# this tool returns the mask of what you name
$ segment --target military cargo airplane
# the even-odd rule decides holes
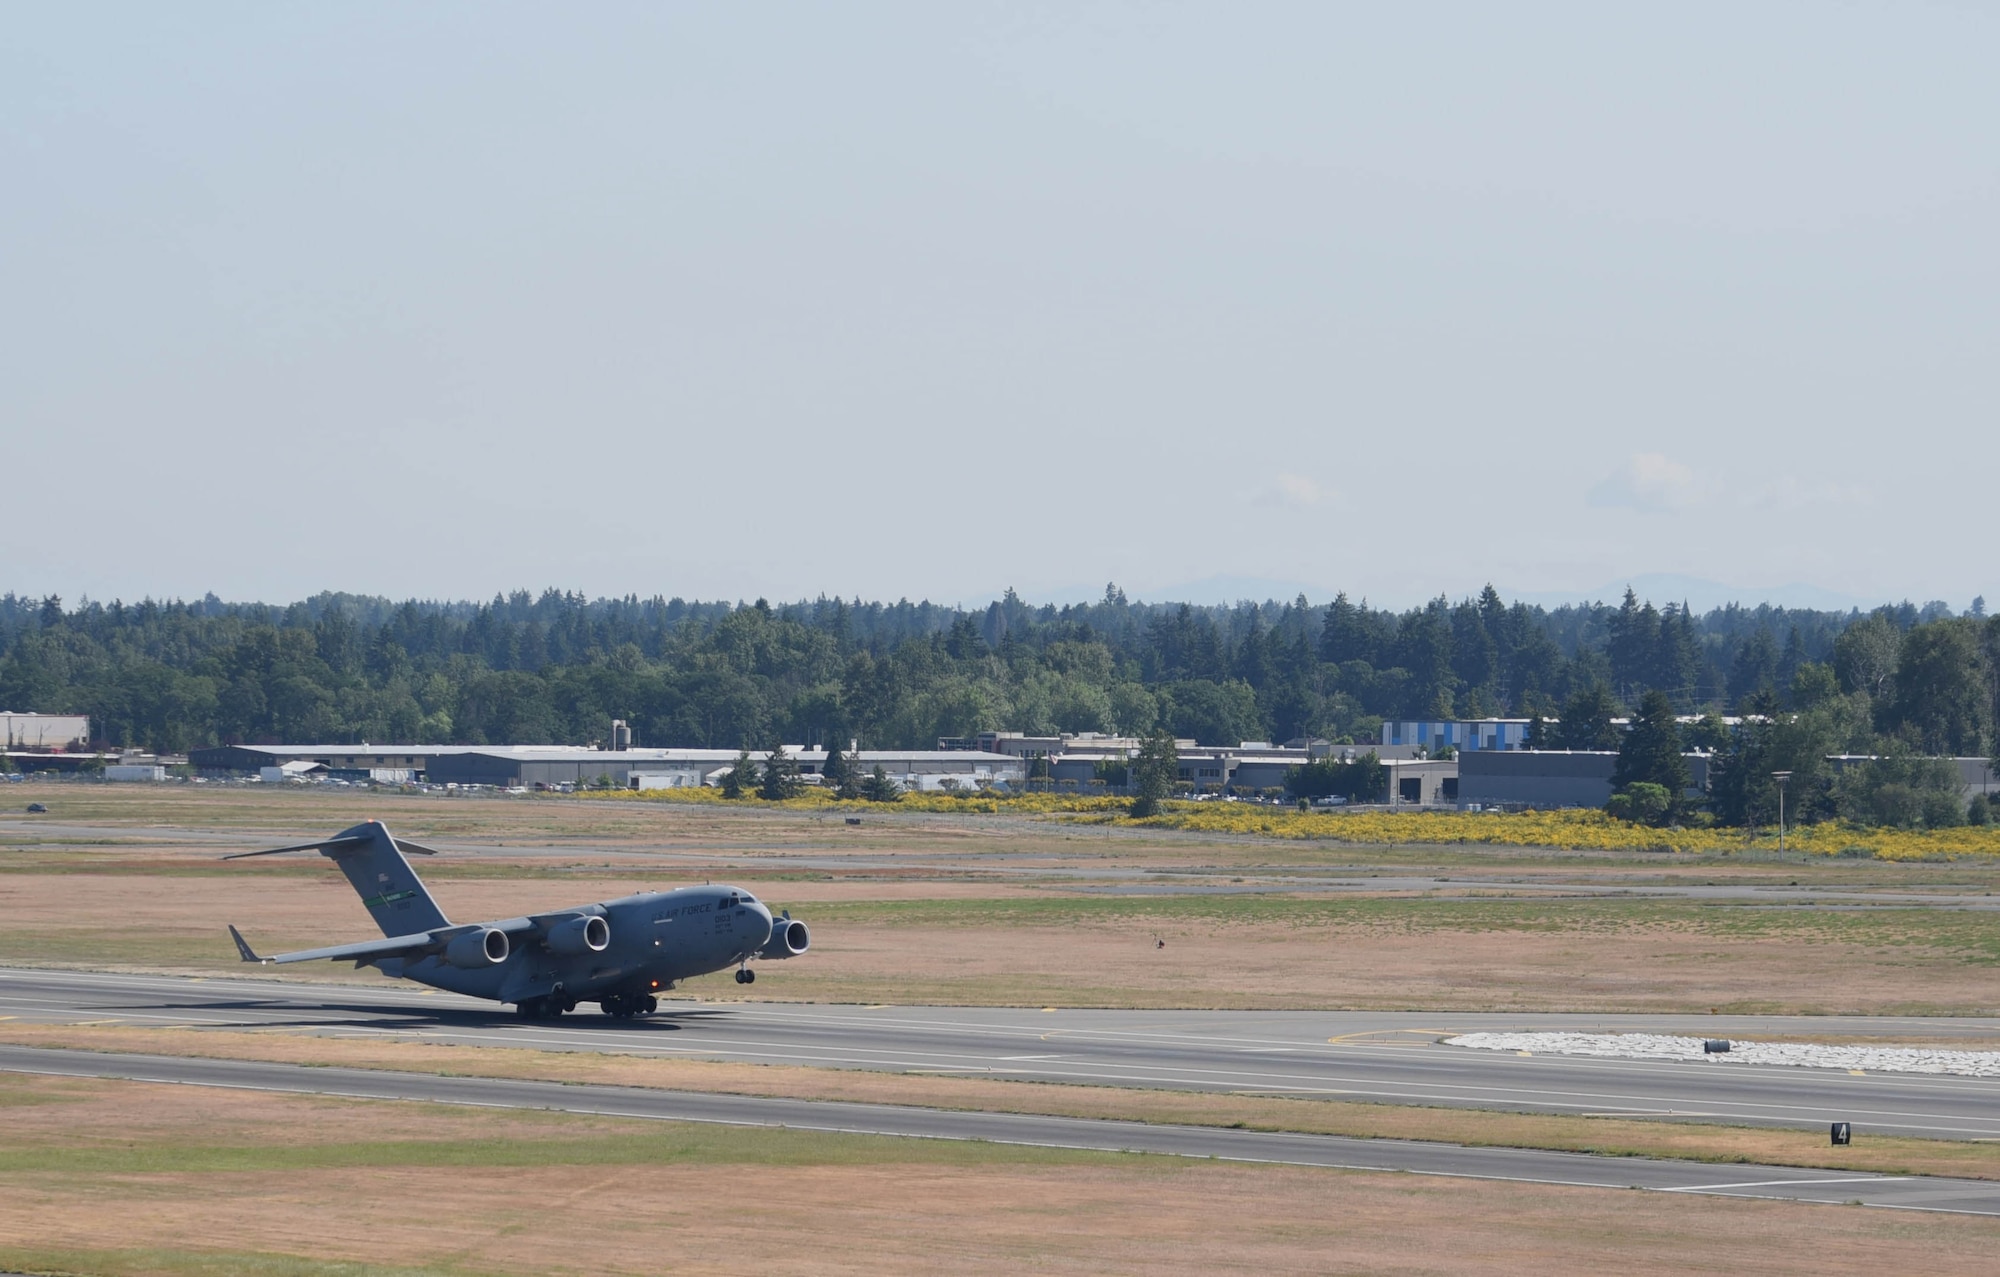
[[[803,955],[810,946],[808,927],[785,913],[777,919],[748,891],[727,886],[704,886],[641,894],[556,911],[483,923],[450,924],[403,853],[437,855],[433,849],[393,837],[384,825],[372,820],[316,842],[226,856],[225,860],[317,850],[337,864],[385,935],[383,939],[259,957],[232,924],[228,929],[244,962],[281,963],[342,959],[441,989],[513,1004],[524,1019],[552,1019],[594,1000],[608,1017],[628,1019],[657,1011],[657,994],[678,981],[736,966],[738,983],[753,983],[752,958],[783,959]]]

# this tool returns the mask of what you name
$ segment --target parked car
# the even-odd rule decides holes
[[[26,812],[33,814],[45,814],[48,810],[46,806],[39,802],[34,802],[27,805]]]

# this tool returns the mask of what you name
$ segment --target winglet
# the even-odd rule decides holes
[[[237,929],[232,925],[228,925],[228,930],[242,960],[247,963],[263,963],[268,960],[259,957],[251,948]]]

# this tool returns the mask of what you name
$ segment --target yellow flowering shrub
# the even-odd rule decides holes
[[[1182,803],[1140,824],[1166,828],[1372,844],[1440,844],[1467,843],[1583,850],[1661,850],[1683,852],[1733,852],[1777,847],[1775,828],[1659,829],[1620,821],[1594,810],[1497,813],[1348,811],[1308,812],[1252,804]],[[1808,854],[1869,856],[1893,860],[2000,855],[2000,827],[1991,826],[1919,831],[1857,827],[1843,821],[1788,829],[1786,849]]]
[[[1622,822],[1594,809],[1512,813],[1431,811],[1315,810],[1247,803],[1169,801],[1154,817],[1136,821],[1128,815],[1129,798],[1059,792],[1005,794],[969,791],[963,794],[908,793],[889,806],[837,799],[825,789],[809,788],[800,796],[777,804],[750,797],[731,802],[713,788],[691,787],[641,791],[584,791],[582,796],[707,805],[720,804],[807,810],[896,810],[932,813],[999,813],[1130,826],[1377,845],[1478,844],[1575,850],[1703,852],[1720,853],[1776,849],[1775,828],[1662,829]],[[1925,831],[1866,828],[1838,821],[1788,829],[1786,848],[1806,854],[1914,860],[2000,855],[2000,824]]]

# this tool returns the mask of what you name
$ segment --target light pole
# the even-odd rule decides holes
[[[1780,844],[1779,849],[1782,856],[1785,849],[1785,806],[1786,784],[1793,774],[1789,771],[1776,771],[1771,773],[1779,788],[1779,832]]]

